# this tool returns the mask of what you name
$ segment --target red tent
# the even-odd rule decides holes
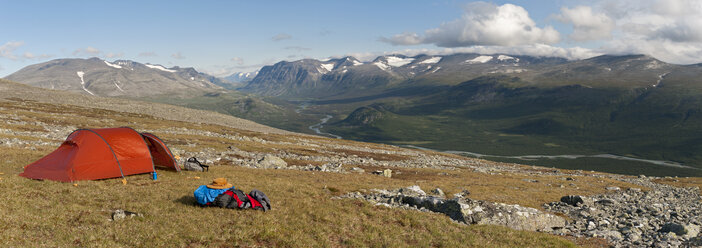
[[[79,129],[70,134],[60,147],[46,156],[26,166],[20,176],[35,179],[44,179],[68,182],[82,180],[91,180],[122,177],[129,175],[155,172],[155,166],[161,166],[181,171],[172,154],[164,142],[154,135],[147,133],[140,133],[128,127],[120,128],[90,129]]]

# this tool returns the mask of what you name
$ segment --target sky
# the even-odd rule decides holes
[[[447,54],[465,52],[564,57],[570,59],[582,59],[604,54],[647,54],[669,63],[680,64],[702,63],[702,0],[603,0],[581,1],[571,0],[459,1],[369,0],[311,1],[302,0],[290,1],[128,1],[24,1],[0,0],[0,77],[6,76],[26,66],[60,58],[84,58],[97,57],[110,61],[125,59],[143,63],[188,67],[216,76],[226,76],[236,72],[249,72],[282,60],[292,61],[305,58],[326,59],[352,55],[365,62],[385,54]]]

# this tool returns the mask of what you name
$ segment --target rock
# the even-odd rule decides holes
[[[692,247],[702,247],[702,236],[697,236],[699,237],[695,237],[691,238],[687,244],[687,246]]]
[[[431,193],[439,197],[445,197],[445,195],[443,191],[439,188],[436,188],[432,190]]]
[[[568,196],[563,196],[560,200],[560,201],[572,206],[576,206],[579,204],[585,203],[581,196],[575,195],[566,195]]]
[[[262,158],[258,161],[258,163],[259,167],[264,168],[278,168],[287,167],[287,163],[282,159],[273,155],[269,154],[267,154]]]
[[[474,222],[477,224],[485,224],[506,226],[516,230],[539,231],[551,231],[555,229],[560,229],[565,226],[566,222],[562,217],[541,212],[533,208],[523,207],[524,206],[484,202],[480,201],[483,212],[479,215],[480,219]]]
[[[545,213],[533,208],[483,201],[473,200],[466,198],[460,198],[446,199],[442,197],[428,196],[417,185],[392,191],[382,190],[372,190],[376,192],[369,195],[363,195],[362,198],[377,204],[389,204],[390,206],[442,213],[448,216],[452,219],[467,224],[485,224],[506,226],[518,230],[541,231],[550,231],[564,227],[566,223],[565,219],[558,216]],[[358,194],[349,193],[346,197],[359,199]]]
[[[606,187],[606,190],[611,191],[620,191],[621,189],[619,187],[615,186],[609,186],[611,187]]]
[[[143,215],[139,213],[119,209],[112,212],[112,219],[113,221],[122,220],[128,217],[132,218],[135,217],[143,217]]]
[[[400,193],[405,195],[414,196],[425,196],[427,195],[426,192],[421,189],[420,186],[416,185],[414,185],[412,186],[400,189],[399,192]]]
[[[392,176],[392,170],[390,169],[386,169],[382,171],[383,173],[382,175],[386,177],[391,178]]]
[[[607,206],[612,206],[617,204],[617,202],[613,200],[609,199],[601,199],[603,200],[599,200],[595,202],[595,203]]]
[[[469,191],[464,189],[465,190],[461,190],[463,191],[459,193],[456,193],[452,196],[455,198],[464,198],[471,194],[470,193]]]
[[[674,233],[685,238],[690,238],[695,237],[699,234],[700,230],[700,228],[698,225],[692,224],[683,225],[683,224],[669,222],[662,226],[659,232],[668,233],[666,232]]]
[[[536,183],[540,181],[533,179],[522,179],[522,181]]]
[[[612,230],[598,230],[590,233],[591,236],[594,237],[602,237],[606,238],[610,240],[622,240],[623,238],[620,232],[619,232]]]
[[[360,173],[364,173],[365,171],[364,169],[356,167],[354,167],[350,169],[352,171],[350,172]]]

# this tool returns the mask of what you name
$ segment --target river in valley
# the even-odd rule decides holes
[[[516,155],[512,156],[508,155],[495,155],[483,154],[466,151],[442,150],[438,150],[411,145],[400,145],[403,147],[443,152],[478,158],[504,160],[504,159],[526,161],[560,160],[595,159],[601,159],[613,161],[626,161],[653,165],[666,167],[683,169],[702,170],[698,168],[671,161],[644,159],[611,154],[603,154],[585,155],[577,154],[555,155]],[[323,118],[320,119],[320,122],[309,126],[308,128],[319,135],[341,139],[343,138],[338,135],[322,131],[323,126],[334,116],[326,114]],[[303,115],[302,111],[311,105],[304,103],[299,106],[300,107],[294,111]]]

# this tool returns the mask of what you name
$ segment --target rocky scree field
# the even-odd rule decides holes
[[[611,237],[578,231],[580,221],[565,211],[551,207],[550,215],[561,216],[569,226],[538,232],[517,230],[494,223],[465,224],[437,211],[410,211],[410,204],[393,205],[345,197],[349,194],[366,195],[415,185],[424,190],[440,188],[446,200],[456,193],[464,200],[513,205],[546,213],[544,203],[555,202],[567,195],[589,196],[619,194],[633,187],[647,193],[672,188],[700,195],[692,187],[702,184],[699,178],[645,178],[499,163],[439,153],[400,148],[392,146],[332,139],[286,132],[220,114],[165,105],[78,95],[29,87],[1,80],[0,118],[4,119],[0,131],[0,177],[2,209],[0,216],[1,235],[0,246],[80,246],[113,247],[174,246],[188,247],[269,246],[355,246],[525,247],[599,246],[624,243]],[[116,179],[67,183],[33,180],[17,176],[26,165],[53,151],[76,128],[97,128],[127,126],[160,136],[182,160],[194,155],[212,165],[207,173],[160,171],[156,182],[147,175],[127,176],[127,185]],[[247,191],[258,188],[272,199],[273,210],[269,212],[247,211],[197,207],[192,192],[197,186],[208,183],[215,177],[226,177],[238,188]],[[116,210],[136,212],[137,216],[121,219],[112,217]],[[664,214],[672,207],[691,208],[671,200],[659,208]],[[656,242],[691,242],[695,237],[668,238]],[[386,169],[392,170],[392,177],[373,174]],[[616,186],[621,191],[607,191]]]

